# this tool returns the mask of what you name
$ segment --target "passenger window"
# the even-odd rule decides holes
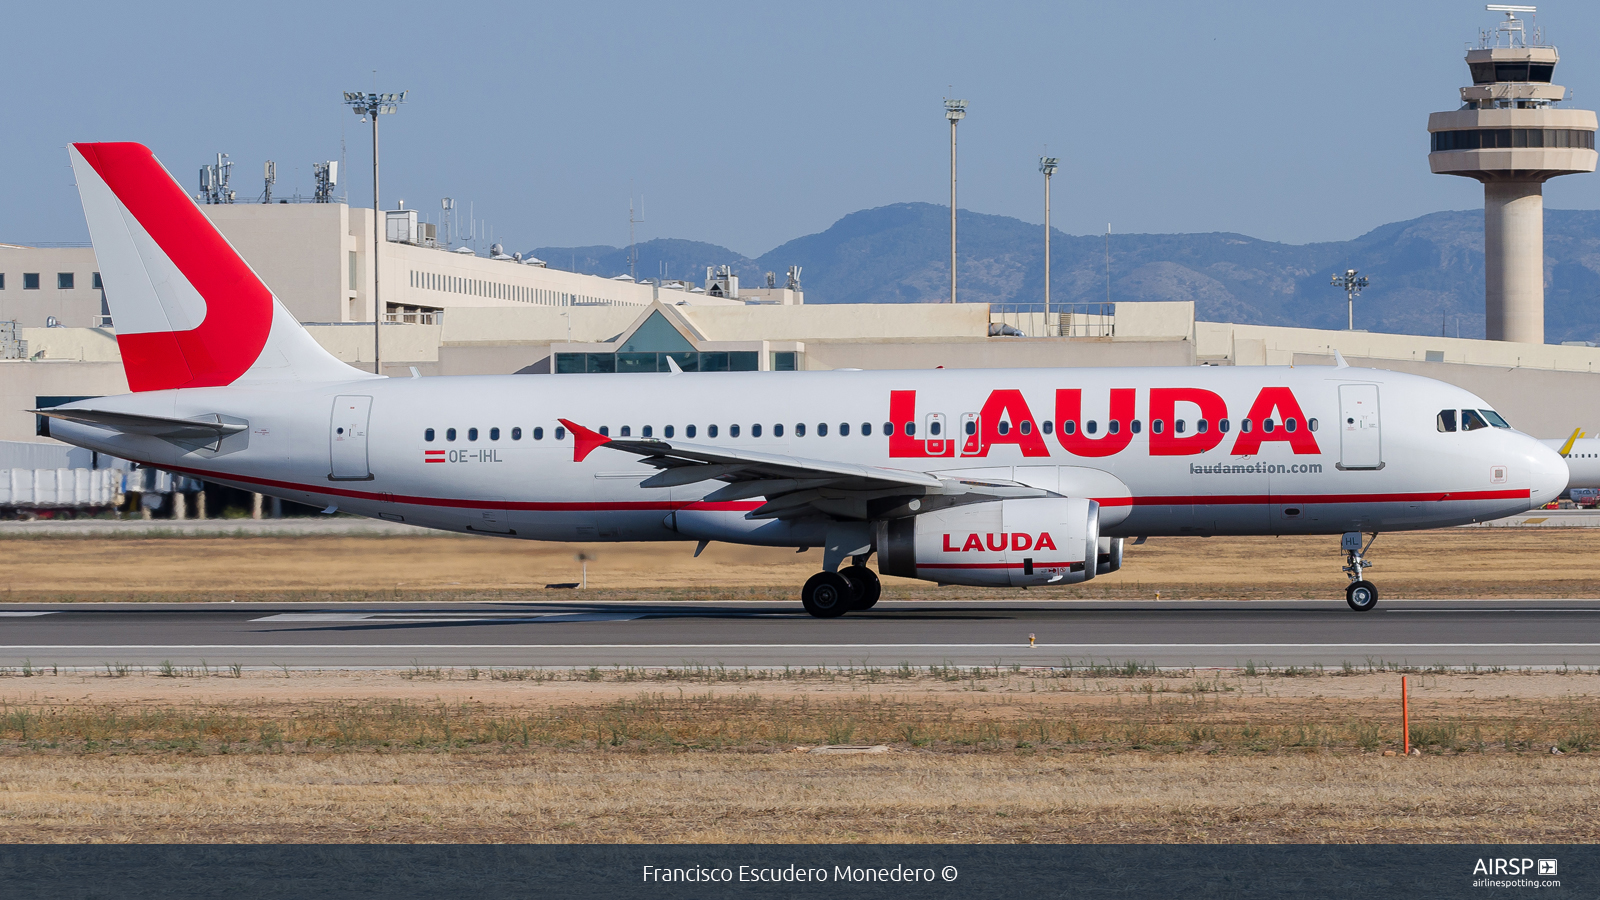
[[[872,432],[872,425],[868,422],[863,422],[861,425],[861,434],[864,436],[871,436]]]
[[[450,428],[446,430],[446,440],[452,442],[456,440],[457,436],[457,430],[454,428]]]
[[[1253,428],[1253,423],[1251,419],[1247,418],[1241,419],[1240,426],[1241,433],[1250,433]]]
[[[762,435],[762,425],[758,424],[753,424],[751,430],[751,434],[753,438],[760,438]]]
[[[1298,429],[1298,421],[1293,417],[1286,419],[1284,424],[1287,431],[1294,432]]]
[[[498,427],[490,428],[489,437],[490,440],[499,440],[500,436],[500,430]]]
[[[708,437],[714,439],[718,437],[719,429],[716,424],[708,425]]]
[[[1065,420],[1061,425],[1061,433],[1068,435],[1076,434],[1077,425],[1076,421],[1072,420]]]
[[[1202,418],[1197,420],[1196,425],[1196,433],[1201,434],[1207,433],[1209,430],[1209,420]]]
[[[893,431],[893,425],[889,422],[884,422],[882,432],[887,436],[892,435]]]
[[[687,437],[691,439],[695,438],[697,435],[697,428],[695,424],[691,424],[686,426],[685,432]]]
[[[631,426],[625,425],[620,427],[620,437],[631,437]]]
[[[1042,429],[1045,435],[1051,434],[1053,430],[1053,422],[1047,419],[1042,422]]]
[[[1142,424],[1141,420],[1133,419],[1130,423],[1132,433],[1137,434],[1142,433]]]
[[[1476,410],[1468,409],[1461,410],[1461,431],[1471,431],[1489,427],[1488,423]]]
[[[477,427],[468,428],[467,435],[468,441],[476,441],[479,435]]]
[[[435,439],[435,430],[432,428],[427,428],[424,433],[424,438],[426,442],[433,442]]]
[[[1186,421],[1181,419],[1179,420],[1175,420],[1174,425],[1175,434],[1183,434],[1186,430]]]
[[[653,437],[653,426],[649,425],[644,425],[641,433],[643,437],[648,438]]]
[[[736,424],[730,425],[730,438],[738,438],[740,435],[740,425]]]
[[[970,419],[965,422],[964,427],[965,433],[968,435],[974,435],[976,432],[976,422]]]
[[[534,427],[532,430],[532,438],[537,441],[542,440],[543,438],[543,431],[542,427]]]
[[[1108,434],[1113,435],[1119,434],[1121,429],[1121,421],[1113,419],[1108,421]]]
[[[672,425],[665,425],[663,431],[664,438],[670,439],[674,437],[675,433],[675,427]]]
[[[806,427],[804,423],[797,423],[795,426],[795,437],[804,437],[806,433]],[[781,438],[783,426],[780,423],[774,426],[774,435]]]
[[[850,436],[850,427],[849,423],[839,423],[839,436]]]
[[[1164,434],[1164,424],[1163,420],[1157,419],[1153,419],[1151,425],[1152,434]]]
[[[818,423],[816,432],[819,437],[827,436],[828,432],[828,425],[825,423]]]
[[[511,432],[511,439],[515,441],[522,439],[522,429],[519,427],[514,427]]]
[[[564,440],[566,433],[564,427],[558,426],[555,430],[554,436],[556,441]]]
[[[1511,427],[1508,422],[1495,411],[1487,409],[1479,410],[1490,424],[1498,428],[1510,429]]]
[[[908,436],[915,436],[916,427],[914,422],[907,422],[904,427],[904,433]]]
[[[1000,435],[1005,435],[1009,433],[1010,429],[1010,423],[1004,420],[1002,420],[997,423],[997,430]]]
[[[1027,420],[1023,420],[1019,425],[1019,429],[1022,434],[1025,435],[1031,434],[1032,430],[1032,426],[1031,422]]]
[[[1318,419],[1314,418],[1310,418],[1308,421],[1308,429],[1312,432],[1316,432],[1318,429]]]
[[[936,437],[940,435],[942,430],[942,424],[939,420],[934,420],[929,423],[929,430],[930,436]]]
[[[598,428],[599,433],[603,436],[609,436],[609,425],[603,425]]]
[[[1270,418],[1263,420],[1262,424],[1264,433],[1270,433],[1275,430],[1276,424],[1274,420]]]
[[[1218,421],[1218,428],[1221,433],[1225,434],[1229,432],[1231,428],[1230,420],[1224,419]]]
[[[1098,425],[1096,420],[1088,420],[1085,425],[1085,432],[1091,435],[1096,434],[1098,430]]]

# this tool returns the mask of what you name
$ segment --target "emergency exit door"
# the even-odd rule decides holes
[[[372,480],[369,466],[368,431],[372,398],[368,396],[339,396],[334,400],[330,428],[330,480]]]
[[[1341,439],[1339,468],[1344,470],[1361,469],[1373,470],[1382,468],[1380,416],[1378,386],[1373,384],[1344,384],[1339,387],[1340,407],[1340,431]]]

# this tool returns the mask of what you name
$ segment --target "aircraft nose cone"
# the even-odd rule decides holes
[[[1537,508],[1556,499],[1566,489],[1570,475],[1567,462],[1557,451],[1539,442],[1530,439],[1529,443],[1533,445],[1528,454],[1528,464],[1530,468],[1530,509]]]

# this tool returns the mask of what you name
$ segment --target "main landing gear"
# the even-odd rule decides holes
[[[1363,545],[1361,532],[1348,532],[1343,535],[1342,548],[1347,556],[1347,564],[1342,568],[1350,580],[1346,590],[1347,603],[1354,610],[1360,612],[1369,611],[1376,607],[1379,597],[1377,588],[1364,577],[1364,570],[1374,565],[1363,556],[1377,538],[1376,533]]]
[[[852,565],[840,568],[837,572],[819,572],[807,581],[801,592],[802,605],[810,615],[820,618],[837,617],[847,612],[868,609],[875,605],[881,594],[881,583],[876,573],[865,565],[864,557],[856,557]]]

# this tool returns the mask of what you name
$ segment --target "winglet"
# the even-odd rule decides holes
[[[575,441],[574,450],[574,462],[583,462],[592,451],[610,442],[610,437],[591,430],[565,419],[558,419],[573,435]]]
[[[1335,360],[1335,368],[1348,368],[1349,366],[1345,359],[1337,348],[1333,348],[1333,353]]]
[[[1576,429],[1559,450],[1561,456],[1566,457],[1571,450],[1576,440],[1582,437],[1582,429],[1580,427]]]

